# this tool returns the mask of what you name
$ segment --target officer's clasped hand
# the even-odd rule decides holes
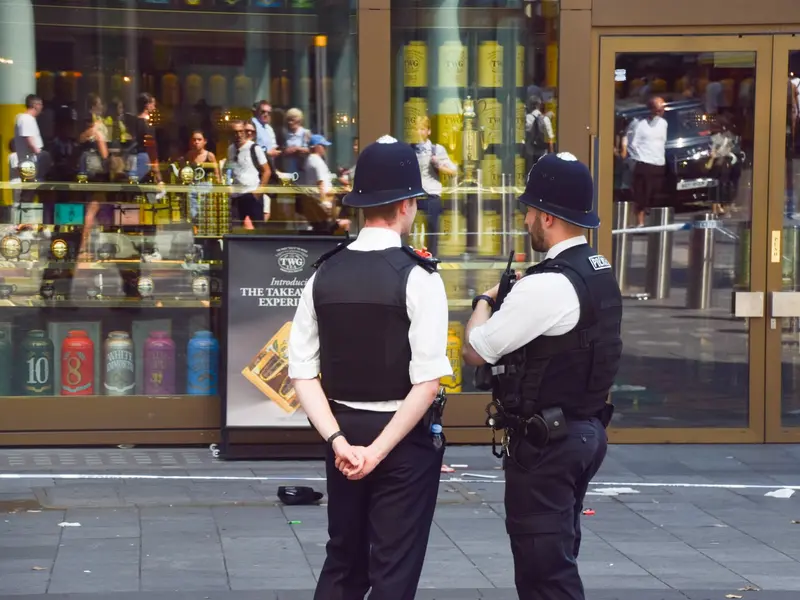
[[[335,465],[348,479],[353,481],[362,479],[371,473],[384,458],[372,447],[355,446],[349,448],[355,456],[355,460],[351,460],[337,456],[335,460]]]
[[[356,448],[350,445],[344,437],[337,437],[332,444],[335,457],[335,467],[339,470],[347,477],[349,473],[360,471],[363,465],[363,459],[360,453],[356,452]]]

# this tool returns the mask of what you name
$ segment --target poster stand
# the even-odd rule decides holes
[[[297,235],[225,235],[223,245],[223,280],[221,313],[219,390],[221,399],[221,444],[212,450],[215,456],[225,460],[284,459],[320,458],[324,457],[324,442],[310,425],[297,401],[288,379],[288,364],[285,353],[290,329],[305,284],[314,272],[313,264],[322,255],[346,240],[344,236]]]

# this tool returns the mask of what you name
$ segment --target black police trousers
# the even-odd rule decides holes
[[[602,464],[607,450],[607,437],[605,429],[598,419],[568,422],[568,437],[538,449],[521,436],[511,437],[509,455],[505,460],[505,496],[506,528],[509,535],[514,562],[516,588],[520,600],[584,600],[585,596],[577,565],[577,559],[581,538],[580,521],[584,500],[590,481]]]
[[[313,600],[363,600],[371,587],[370,600],[414,600],[421,574],[437,497],[444,449],[435,450],[430,432],[425,430],[422,420],[367,477],[357,481],[349,481],[335,466],[333,453],[329,446],[326,457],[326,468],[328,499],[329,541],[326,547],[326,555]],[[368,446],[388,423],[395,413],[355,410],[332,403],[337,420],[351,445]]]

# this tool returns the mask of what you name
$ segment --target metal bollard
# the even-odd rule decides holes
[[[706,309],[711,306],[712,300],[714,269],[714,255],[716,220],[716,216],[710,212],[694,217],[689,243],[689,256],[686,307],[693,309]]]
[[[632,244],[632,240],[629,233],[618,233],[613,236],[612,259],[616,277],[620,289],[624,291],[627,286],[627,276],[631,258]],[[633,226],[634,218],[633,202],[614,202],[614,208],[615,212],[614,217],[614,229],[627,229]]]
[[[650,299],[663,299],[669,297],[671,285],[671,276],[673,241],[673,232],[664,230],[650,233],[648,234],[646,262],[646,291]],[[656,207],[651,210],[649,226],[664,227],[672,224],[674,220],[674,207]]]

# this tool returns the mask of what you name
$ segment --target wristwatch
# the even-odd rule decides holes
[[[336,438],[341,437],[345,437],[345,434],[340,430],[335,432],[328,437],[326,441],[327,444],[332,445],[332,443]]]
[[[474,311],[477,305],[480,300],[485,300],[492,309],[495,303],[494,299],[486,295],[482,294],[475,297],[472,302],[472,310]]]

